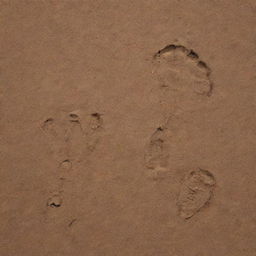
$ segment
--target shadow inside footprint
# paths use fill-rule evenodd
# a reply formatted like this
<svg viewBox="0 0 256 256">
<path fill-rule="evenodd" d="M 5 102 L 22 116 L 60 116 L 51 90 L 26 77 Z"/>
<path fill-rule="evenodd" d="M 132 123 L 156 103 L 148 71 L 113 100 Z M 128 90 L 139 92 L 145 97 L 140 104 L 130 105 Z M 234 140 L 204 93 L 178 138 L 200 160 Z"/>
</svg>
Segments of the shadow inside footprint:
<svg viewBox="0 0 256 256">
<path fill-rule="evenodd" d="M 193 171 L 186 177 L 184 182 L 181 187 L 177 202 L 179 213 L 181 217 L 186 219 L 190 218 L 202 209 L 206 205 L 208 204 L 212 196 L 213 189 L 216 182 L 214 177 L 209 171 L 200 169 L 196 171 Z"/>
<path fill-rule="evenodd" d="M 59 167 L 61 170 L 70 170 L 72 167 L 72 162 L 70 160 L 66 159 L 67 160 L 62 161 Z"/>
<path fill-rule="evenodd" d="M 70 113 L 69 116 L 70 127 L 69 127 L 71 131 L 72 129 L 72 134 L 75 131 L 79 131 L 80 134 L 80 132 L 83 133 L 83 129 L 81 124 L 80 119 L 78 115 L 73 113 Z"/>
<path fill-rule="evenodd" d="M 103 122 L 103 120 L 100 114 L 98 113 L 93 113 L 92 115 L 91 113 L 90 120 L 90 125 L 89 125 L 92 130 L 94 130 L 94 131 L 99 129 L 102 128 Z"/>
<path fill-rule="evenodd" d="M 60 195 L 53 195 L 53 196 L 49 198 L 47 202 L 47 206 L 53 208 L 57 208 L 61 207 L 62 203 L 62 197 L 61 199 Z"/>
</svg>

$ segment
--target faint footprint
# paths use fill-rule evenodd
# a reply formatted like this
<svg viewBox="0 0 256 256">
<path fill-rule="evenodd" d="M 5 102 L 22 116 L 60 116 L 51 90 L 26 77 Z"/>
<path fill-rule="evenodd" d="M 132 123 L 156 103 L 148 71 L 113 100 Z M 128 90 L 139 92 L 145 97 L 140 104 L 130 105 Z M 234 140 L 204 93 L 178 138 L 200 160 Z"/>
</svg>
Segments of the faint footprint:
<svg viewBox="0 0 256 256">
<path fill-rule="evenodd" d="M 146 167 L 156 172 L 160 171 L 164 171 L 167 168 L 168 164 L 168 160 L 169 156 L 168 151 L 168 145 L 166 141 L 167 137 L 166 136 L 166 131 L 164 127 L 159 127 L 152 135 L 150 138 L 148 145 L 146 147 L 144 158 Z"/>
<path fill-rule="evenodd" d="M 212 196 L 213 189 L 216 182 L 214 177 L 209 171 L 200 169 L 196 171 L 193 171 L 186 177 L 184 182 L 181 187 L 177 202 L 179 214 L 182 218 L 186 219 L 190 218 L 198 212 L 205 206 L 209 203 Z"/>
<path fill-rule="evenodd" d="M 46 119 L 42 124 L 41 127 L 44 132 L 49 138 L 50 144 L 54 147 L 54 151 L 58 153 L 58 158 L 65 159 L 61 161 L 58 168 L 57 179 L 55 186 L 54 192 L 52 192 L 52 196 L 47 200 L 47 206 L 53 208 L 60 207 L 62 203 L 62 195 L 64 191 L 65 184 L 69 179 L 71 175 L 72 167 L 72 161 L 80 161 L 82 158 L 87 156 L 89 152 L 94 150 L 99 140 L 99 132 L 102 130 L 103 124 L 102 114 L 96 113 L 90 114 L 88 120 L 81 120 L 79 111 L 75 111 L 68 114 L 68 118 L 65 120 L 62 119 L 57 122 L 55 119 L 51 118 Z"/>
<path fill-rule="evenodd" d="M 93 151 L 99 139 L 98 131 L 99 133 L 102 129 L 103 123 L 103 119 L 99 113 L 94 113 L 90 115 L 88 119 L 83 122 L 85 127 L 83 127 L 81 118 L 80 117 L 80 113 L 77 111 L 68 114 L 68 118 L 62 122 L 57 122 L 53 118 L 49 118 L 42 123 L 41 128 L 50 139 L 51 145 L 58 148 L 60 145 L 66 149 L 61 151 L 63 151 L 62 158 L 63 159 L 59 165 L 58 169 L 57 180 L 55 186 L 54 192 L 52 192 L 52 196 L 47 200 L 47 206 L 53 208 L 59 208 L 62 204 L 62 195 L 64 191 L 65 183 L 69 181 L 72 169 L 72 160 L 80 161 L 82 157 L 88 155 L 88 150 Z"/>
<path fill-rule="evenodd" d="M 79 115 L 74 113 L 70 113 L 68 116 L 69 127 L 68 128 L 67 133 L 68 139 L 73 139 L 78 136 L 79 137 L 83 136 L 84 132 L 83 133 L 83 129 Z"/>
<path fill-rule="evenodd" d="M 67 123 L 66 136 L 66 140 L 68 147 L 68 153 L 67 157 L 69 157 L 72 159 L 78 159 L 81 157 L 83 150 L 86 145 L 85 144 L 85 135 L 83 127 L 81 121 L 80 117 L 77 113 L 73 112 L 71 112 L 68 116 Z"/>
<path fill-rule="evenodd" d="M 194 93 L 200 95 L 204 95 L 211 96 L 213 87 L 210 77 L 211 73 L 211 70 L 205 62 L 201 61 L 197 53 L 181 45 L 177 45 L 171 44 L 156 53 L 154 57 L 155 68 L 155 72 L 160 83 L 162 87 L 167 88 L 174 92 L 177 92 L 183 94 Z"/>
<path fill-rule="evenodd" d="M 41 126 L 46 135 L 52 137 L 57 137 L 58 133 L 57 132 L 55 121 L 53 118 L 49 118 L 47 119 L 43 122 L 42 126 Z"/>
<path fill-rule="evenodd" d="M 67 160 L 62 161 L 59 166 L 58 169 L 58 174 L 57 172 L 58 177 L 56 182 L 54 192 L 52 192 L 52 196 L 48 199 L 47 203 L 47 207 L 48 206 L 53 208 L 60 207 L 63 201 L 63 195 L 65 183 L 69 180 L 72 169 L 72 164 L 70 160 L 66 159 Z"/>
<path fill-rule="evenodd" d="M 68 179 L 71 174 L 72 170 L 72 163 L 69 159 L 65 159 L 67 160 L 62 161 L 60 165 L 59 164 L 58 172 L 59 178 L 62 182 L 62 183 L 66 180 Z M 60 187 L 62 190 L 63 186 L 63 185 L 61 185 Z"/>
<path fill-rule="evenodd" d="M 67 159 L 65 160 L 60 164 L 59 169 L 62 171 L 70 171 L 72 168 L 72 162 L 69 160 Z"/>
<path fill-rule="evenodd" d="M 65 130 L 60 122 L 51 117 L 49 118 L 48 118 L 41 124 L 41 128 L 46 136 L 47 136 L 49 143 L 54 154 L 59 158 L 64 158 L 62 157 L 66 155 L 66 149 L 67 151 L 65 140 Z"/>
<path fill-rule="evenodd" d="M 87 142 L 87 146 L 89 150 L 89 151 L 93 152 L 100 139 L 100 133 L 102 132 L 103 128 L 103 119 L 101 114 L 96 112 L 89 115 L 89 121 L 87 129 L 87 138 L 88 138 Z"/>
<path fill-rule="evenodd" d="M 47 202 L 47 206 L 53 208 L 57 208 L 61 207 L 62 203 L 62 199 L 60 195 L 59 194 L 55 194 L 49 198 Z"/>
<path fill-rule="evenodd" d="M 96 131 L 101 129 L 103 125 L 103 121 L 102 116 L 100 113 L 92 113 L 90 116 L 90 122 L 89 127 L 90 127 L 92 131 Z"/>
<path fill-rule="evenodd" d="M 74 112 L 71 112 L 68 117 L 68 127 L 66 135 L 66 140 L 68 144 L 69 152 L 68 156 L 72 159 L 76 159 L 79 161 L 84 157 L 94 150 L 99 141 L 100 137 L 100 133 L 103 128 L 103 122 L 102 115 L 98 113 L 93 113 L 85 118 L 81 119 L 78 111 Z"/>
</svg>

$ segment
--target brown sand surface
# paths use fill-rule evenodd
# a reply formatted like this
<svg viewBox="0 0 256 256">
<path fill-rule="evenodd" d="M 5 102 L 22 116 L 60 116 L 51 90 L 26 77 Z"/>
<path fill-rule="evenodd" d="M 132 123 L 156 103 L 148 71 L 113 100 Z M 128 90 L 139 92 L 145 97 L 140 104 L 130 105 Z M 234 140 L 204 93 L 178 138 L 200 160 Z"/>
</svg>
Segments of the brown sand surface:
<svg viewBox="0 0 256 256">
<path fill-rule="evenodd" d="M 0 0 L 0 158 L 1 162 L 0 173 L 0 256 L 226 256 L 256 256 L 256 120 L 256 0 L 250 0 L 68 0 Z"/>
</svg>

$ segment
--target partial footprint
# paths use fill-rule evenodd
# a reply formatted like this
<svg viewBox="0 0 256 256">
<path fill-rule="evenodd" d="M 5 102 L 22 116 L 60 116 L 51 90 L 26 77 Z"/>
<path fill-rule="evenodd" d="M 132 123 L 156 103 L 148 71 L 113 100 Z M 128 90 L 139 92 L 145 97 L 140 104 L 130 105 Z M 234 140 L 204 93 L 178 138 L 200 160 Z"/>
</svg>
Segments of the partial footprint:
<svg viewBox="0 0 256 256">
<path fill-rule="evenodd" d="M 66 141 L 68 145 L 68 156 L 72 159 L 80 159 L 81 156 L 84 148 L 86 146 L 85 143 L 85 139 L 86 135 L 84 132 L 80 118 L 80 116 L 76 113 L 73 112 L 68 115 L 67 124 Z"/>
<path fill-rule="evenodd" d="M 47 206 L 54 208 L 60 207 L 63 201 L 63 197 L 62 195 L 64 191 L 65 183 L 69 180 L 72 169 L 72 162 L 69 160 L 67 159 L 63 161 L 59 164 L 57 176 L 58 174 L 58 179 L 55 185 L 56 186 L 53 192 L 51 193 L 52 195 L 48 200 L 47 202 Z"/>
<path fill-rule="evenodd" d="M 72 164 L 70 160 L 67 159 L 65 160 L 60 164 L 59 169 L 62 171 L 70 171 L 72 168 Z"/>
<path fill-rule="evenodd" d="M 67 160 L 62 161 L 60 165 L 59 164 L 58 173 L 59 177 L 62 182 L 62 183 L 69 178 L 70 175 L 72 171 L 72 163 L 69 159 L 65 159 Z M 61 189 L 63 186 L 62 184 Z"/>
<path fill-rule="evenodd" d="M 178 197 L 177 203 L 179 214 L 182 218 L 187 219 L 193 216 L 209 203 L 212 196 L 214 186 L 216 183 L 214 176 L 210 172 L 206 170 L 199 169 L 199 170 L 189 173 L 181 187 L 180 193 Z"/>
<path fill-rule="evenodd" d="M 100 133 L 102 132 L 103 128 L 103 119 L 101 114 L 96 112 L 89 115 L 89 124 L 87 128 L 87 134 L 88 140 L 87 142 L 88 148 L 91 152 L 95 149 L 97 144 L 98 144 L 100 137 Z"/>
<path fill-rule="evenodd" d="M 74 159 L 80 160 L 94 150 L 99 141 L 100 135 L 101 130 L 102 132 L 103 122 L 102 115 L 98 113 L 93 113 L 85 118 L 80 117 L 79 111 L 71 112 L 68 117 L 68 127 L 66 135 L 66 140 L 68 144 L 69 152 L 68 156 Z"/>
<path fill-rule="evenodd" d="M 89 125 L 91 129 L 91 130 L 95 131 L 101 129 L 103 125 L 103 121 L 102 116 L 100 113 L 92 113 L 90 116 L 90 125 Z"/>
<path fill-rule="evenodd" d="M 213 86 L 211 80 L 210 81 L 211 70 L 205 62 L 201 61 L 197 53 L 181 45 L 176 45 L 172 44 L 167 46 L 161 50 L 156 53 L 154 57 L 155 68 L 155 72 L 159 81 L 161 84 L 161 86 L 169 89 L 174 92 L 177 92 L 183 94 L 187 94 L 194 93 L 200 95 L 205 95 L 210 96 L 212 92 Z"/>
<path fill-rule="evenodd" d="M 79 137 L 83 136 L 84 133 L 82 125 L 80 119 L 79 115 L 74 113 L 70 113 L 68 117 L 69 126 L 67 131 L 67 135 L 69 139 L 73 139 L 78 136 Z"/>
<path fill-rule="evenodd" d="M 61 207 L 62 203 L 62 199 L 60 195 L 59 194 L 55 194 L 53 195 L 49 198 L 47 202 L 47 206 L 53 208 L 57 208 Z"/>
<path fill-rule="evenodd" d="M 47 119 L 43 122 L 42 126 L 41 126 L 46 135 L 50 136 L 51 137 L 57 137 L 58 133 L 57 132 L 55 121 L 53 118 L 49 118 Z"/>
<path fill-rule="evenodd" d="M 47 118 L 41 125 L 41 128 L 46 136 L 53 152 L 56 157 L 61 159 L 62 158 L 66 155 L 67 151 L 67 149 L 65 141 L 65 130 L 62 125 L 60 121 L 50 117 L 51 118 Z"/>
<path fill-rule="evenodd" d="M 166 140 L 166 133 L 165 128 L 161 127 L 159 127 L 152 135 L 148 144 L 146 147 L 146 150 L 144 158 L 146 167 L 149 169 L 157 171 L 164 170 L 168 165 L 168 157 L 169 159 L 168 150 L 168 146 Z"/>
</svg>

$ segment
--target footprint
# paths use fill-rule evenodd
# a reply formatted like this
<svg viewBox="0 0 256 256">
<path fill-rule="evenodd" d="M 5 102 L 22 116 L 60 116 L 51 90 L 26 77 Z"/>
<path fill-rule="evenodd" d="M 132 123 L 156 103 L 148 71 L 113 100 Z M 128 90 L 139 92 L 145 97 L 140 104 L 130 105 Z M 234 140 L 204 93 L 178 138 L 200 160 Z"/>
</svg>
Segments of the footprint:
<svg viewBox="0 0 256 256">
<path fill-rule="evenodd" d="M 181 121 L 175 115 L 170 115 L 167 119 L 162 126 L 158 127 L 155 131 L 151 136 L 148 142 L 145 147 L 144 160 L 145 165 L 148 170 L 147 175 L 155 180 L 158 180 L 173 177 L 173 173 L 174 173 L 179 169 L 183 167 L 184 163 L 182 148 L 180 146 L 181 137 L 187 136 L 184 131 L 180 125 Z M 171 166 L 170 161 L 172 161 Z"/>
<path fill-rule="evenodd" d="M 83 133 L 83 128 L 81 123 L 79 115 L 74 113 L 70 113 L 68 117 L 68 121 L 69 125 L 68 126 L 67 135 L 68 139 L 73 139 L 78 136 L 79 137 L 83 136 L 84 132 Z"/>
<path fill-rule="evenodd" d="M 62 126 L 62 125 L 59 121 L 54 119 L 55 118 L 49 117 L 51 118 L 47 118 L 41 125 L 41 128 L 48 139 L 51 149 L 56 157 L 59 158 L 64 158 L 62 157 L 66 155 L 66 149 L 67 151 L 65 140 L 65 130 Z"/>
<path fill-rule="evenodd" d="M 62 157 L 61 159 L 66 159 L 60 162 L 58 169 L 58 176 L 56 184 L 54 191 L 52 195 L 47 201 L 47 206 L 53 208 L 59 208 L 62 204 L 62 195 L 64 191 L 64 187 L 66 182 L 70 179 L 70 175 L 72 170 L 72 161 L 81 161 L 82 158 L 88 156 L 88 150 L 93 151 L 99 139 L 98 131 L 99 133 L 102 128 L 103 124 L 103 120 L 100 113 L 95 113 L 91 114 L 87 120 L 84 120 L 83 125 L 80 117 L 80 113 L 77 111 L 68 114 L 68 118 L 65 120 L 62 119 L 58 122 L 52 118 L 46 119 L 41 126 L 42 129 L 45 133 L 50 139 L 51 144 L 59 153 L 61 148 L 66 150 L 62 150 L 63 155 L 59 155 L 59 158 Z"/>
<path fill-rule="evenodd" d="M 67 156 L 71 158 L 72 159 L 79 159 L 81 156 L 83 149 L 85 146 L 85 135 L 84 130 L 81 123 L 80 116 L 76 113 L 71 112 L 68 116 L 67 122 L 66 137 L 65 135 L 68 148 L 68 152 Z"/>
<path fill-rule="evenodd" d="M 77 110 L 76 112 L 71 112 L 68 116 L 68 127 L 66 135 L 66 140 L 68 144 L 69 152 L 68 156 L 72 159 L 76 159 L 79 161 L 91 152 L 95 150 L 97 144 L 98 144 L 100 137 L 100 133 L 103 128 L 103 122 L 102 115 L 96 112 L 91 114 L 82 120 L 79 115 Z"/>
<path fill-rule="evenodd" d="M 96 112 L 89 115 L 89 124 L 87 128 L 87 138 L 88 138 L 87 142 L 87 146 L 90 152 L 94 151 L 100 139 L 100 132 L 102 132 L 103 128 L 103 119 L 101 114 Z"/>
<path fill-rule="evenodd" d="M 57 208 L 61 207 L 62 203 L 62 199 L 60 195 L 56 194 L 52 196 L 48 199 L 47 204 L 47 206 L 53 208 Z"/>
<path fill-rule="evenodd" d="M 53 118 L 49 118 L 47 119 L 43 122 L 42 127 L 41 125 L 43 131 L 44 131 L 47 136 L 53 137 L 57 137 L 58 133 L 57 132 L 55 121 Z"/>
<path fill-rule="evenodd" d="M 69 160 L 67 159 L 65 160 L 61 163 L 59 167 L 61 171 L 67 170 L 67 171 L 71 170 L 72 166 L 72 162 Z"/>
<path fill-rule="evenodd" d="M 209 203 L 213 193 L 213 189 L 216 183 L 214 176 L 210 172 L 206 170 L 199 169 L 199 170 L 191 172 L 185 179 L 184 183 L 182 184 L 180 192 L 178 198 L 177 203 L 179 214 L 182 218 L 187 219 L 191 218 L 193 216 Z"/>
<path fill-rule="evenodd" d="M 168 157 L 169 159 L 168 151 L 168 147 L 166 141 L 166 133 L 165 128 L 161 127 L 159 127 L 152 135 L 148 144 L 146 147 L 146 150 L 144 158 L 146 167 L 149 169 L 156 171 L 164 170 L 168 165 Z"/>
<path fill-rule="evenodd" d="M 59 178 L 61 182 L 60 183 L 60 189 L 63 189 L 64 184 L 65 180 L 67 180 L 71 174 L 72 172 L 72 163 L 69 159 L 65 159 L 67 160 L 62 161 L 59 166 L 58 171 Z"/>
<path fill-rule="evenodd" d="M 94 131 L 101 129 L 103 125 L 103 122 L 102 115 L 98 113 L 92 113 L 90 116 L 90 124 L 89 126 L 93 132 Z"/>
<path fill-rule="evenodd" d="M 183 95 L 183 96 L 191 94 L 211 96 L 213 87 L 213 85 L 210 78 L 211 74 L 211 70 L 205 62 L 201 61 L 198 54 L 192 50 L 190 50 L 185 47 L 181 45 L 176 45 L 172 44 L 167 46 L 161 50 L 156 53 L 154 57 L 155 68 L 155 72 L 158 80 L 163 88 L 169 89 L 173 92 L 179 93 Z"/>
</svg>

